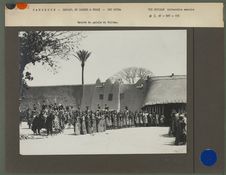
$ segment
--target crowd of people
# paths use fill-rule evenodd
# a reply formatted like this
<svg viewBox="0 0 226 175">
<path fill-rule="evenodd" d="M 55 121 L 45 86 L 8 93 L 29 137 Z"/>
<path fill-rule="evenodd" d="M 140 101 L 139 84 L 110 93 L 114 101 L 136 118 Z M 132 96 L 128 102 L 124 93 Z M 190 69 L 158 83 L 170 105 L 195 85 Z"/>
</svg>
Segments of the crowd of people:
<svg viewBox="0 0 226 175">
<path fill-rule="evenodd" d="M 161 126 L 166 126 L 166 118 L 164 114 L 160 114 L 152 112 L 142 111 L 131 112 L 126 106 L 123 111 L 109 110 L 106 104 L 103 110 L 98 106 L 96 111 L 89 110 L 89 107 L 85 110 L 76 109 L 72 106 L 66 106 L 54 104 L 46 105 L 44 102 L 40 109 L 34 104 L 32 109 L 28 108 L 25 112 L 25 119 L 27 122 L 29 128 L 36 134 L 41 134 L 40 132 L 42 128 L 46 128 L 47 135 L 55 133 L 60 133 L 64 131 L 65 127 L 74 127 L 74 134 L 78 135 L 91 134 L 102 132 L 112 129 L 116 129 L 132 127 L 138 127 Z M 185 113 L 178 113 L 175 111 L 173 111 L 171 117 L 169 135 L 175 137 L 175 144 L 177 145 L 186 143 L 186 118 Z"/>
</svg>

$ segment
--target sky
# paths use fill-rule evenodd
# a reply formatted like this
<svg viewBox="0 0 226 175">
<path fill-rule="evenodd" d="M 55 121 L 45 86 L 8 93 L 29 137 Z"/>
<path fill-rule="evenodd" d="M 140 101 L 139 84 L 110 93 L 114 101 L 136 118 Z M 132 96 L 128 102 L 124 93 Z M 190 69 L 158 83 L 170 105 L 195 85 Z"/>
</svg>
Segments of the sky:
<svg viewBox="0 0 226 175">
<path fill-rule="evenodd" d="M 171 75 L 173 73 L 176 75 L 186 75 L 187 73 L 186 66 L 187 68 L 187 37 L 186 30 L 120 30 L 116 31 L 82 31 L 87 36 L 80 43 L 79 49 L 84 49 L 90 51 L 91 55 L 85 64 L 85 69 L 84 80 L 85 84 L 94 84 L 99 77 L 101 81 L 104 81 L 126 67 L 141 67 L 151 70 L 155 76 Z M 25 70 L 30 72 L 34 78 L 33 80 L 28 82 L 28 86 L 68 85 L 81 84 L 81 63 L 75 58 L 71 57 L 71 60 L 59 60 L 58 64 L 59 68 L 56 74 L 49 70 L 48 67 L 38 64 L 34 65 L 30 64 L 26 66 Z"/>
</svg>

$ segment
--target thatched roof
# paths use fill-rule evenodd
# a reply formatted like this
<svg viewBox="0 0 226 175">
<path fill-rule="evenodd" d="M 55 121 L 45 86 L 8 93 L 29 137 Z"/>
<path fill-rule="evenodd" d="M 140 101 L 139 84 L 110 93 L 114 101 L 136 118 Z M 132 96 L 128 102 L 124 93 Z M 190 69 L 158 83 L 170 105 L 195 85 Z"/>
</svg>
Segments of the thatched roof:
<svg viewBox="0 0 226 175">
<path fill-rule="evenodd" d="M 143 107 L 144 106 L 149 105 L 161 104 L 176 103 L 186 103 L 187 100 L 186 95 L 186 87 L 187 85 L 186 80 L 187 82 L 186 76 L 165 76 L 163 77 L 153 77 L 150 81 L 150 85 L 145 98 Z"/>
</svg>

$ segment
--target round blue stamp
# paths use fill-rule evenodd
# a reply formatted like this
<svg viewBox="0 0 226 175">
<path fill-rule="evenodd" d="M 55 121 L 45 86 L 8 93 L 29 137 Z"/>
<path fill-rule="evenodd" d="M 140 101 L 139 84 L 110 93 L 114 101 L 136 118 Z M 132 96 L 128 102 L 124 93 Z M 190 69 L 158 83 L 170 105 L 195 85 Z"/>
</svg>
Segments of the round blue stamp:
<svg viewBox="0 0 226 175">
<path fill-rule="evenodd" d="M 200 156 L 201 162 L 204 164 L 202 165 L 209 166 L 213 166 L 217 161 L 217 155 L 215 151 L 211 149 L 206 149 L 202 151 Z"/>
</svg>

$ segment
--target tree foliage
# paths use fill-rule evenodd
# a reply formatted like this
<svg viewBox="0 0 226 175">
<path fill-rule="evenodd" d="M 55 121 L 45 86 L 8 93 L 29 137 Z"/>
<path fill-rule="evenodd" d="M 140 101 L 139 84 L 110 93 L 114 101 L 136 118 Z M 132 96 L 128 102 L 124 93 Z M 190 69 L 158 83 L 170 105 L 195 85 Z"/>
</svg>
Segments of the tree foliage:
<svg viewBox="0 0 226 175">
<path fill-rule="evenodd" d="M 56 31 L 26 31 L 24 32 L 20 32 L 19 36 L 20 48 L 20 58 L 21 58 L 20 62 L 21 66 L 25 66 L 30 63 L 34 64 L 38 62 L 40 62 L 43 64 L 47 64 L 51 67 L 53 68 L 58 65 L 56 65 L 56 58 L 68 59 L 68 54 L 73 50 L 78 49 L 79 44 L 82 39 L 84 37 L 81 32 Z"/>
<path fill-rule="evenodd" d="M 84 83 L 84 69 L 85 63 L 90 56 L 91 54 L 92 53 L 86 50 L 80 50 L 76 52 L 77 53 L 73 55 L 81 62 L 82 72 L 82 86 Z"/>
<path fill-rule="evenodd" d="M 74 55 L 81 63 L 82 68 L 84 65 L 85 67 L 85 63 L 90 56 L 91 54 L 92 53 L 86 50 L 80 50 L 76 52 L 76 55 Z"/>
<path fill-rule="evenodd" d="M 130 67 L 126 68 L 117 73 L 110 78 L 112 81 L 116 81 L 116 80 L 126 83 L 132 84 L 136 83 L 139 79 L 145 79 L 149 76 L 150 77 L 154 74 L 151 71 L 145 68 L 137 67 Z"/>
<path fill-rule="evenodd" d="M 31 63 L 34 65 L 37 63 L 40 63 L 44 65 L 48 65 L 56 73 L 58 68 L 57 61 L 60 59 L 65 59 L 65 60 L 69 59 L 70 52 L 78 49 L 80 41 L 85 37 L 81 32 L 69 31 L 23 31 L 19 32 L 20 54 L 20 65 L 19 70 L 21 85 L 26 85 L 26 80 L 34 80 L 30 72 L 24 72 L 25 66 Z"/>
</svg>

